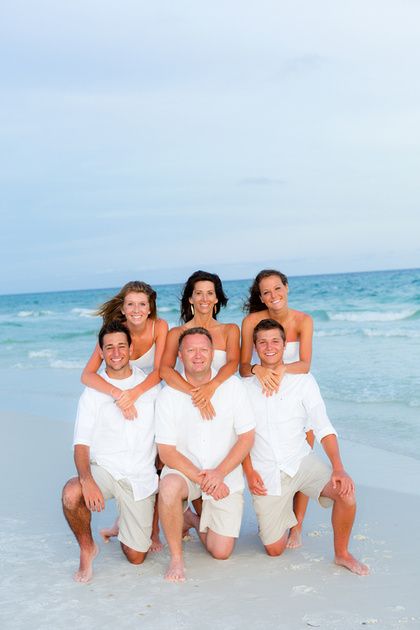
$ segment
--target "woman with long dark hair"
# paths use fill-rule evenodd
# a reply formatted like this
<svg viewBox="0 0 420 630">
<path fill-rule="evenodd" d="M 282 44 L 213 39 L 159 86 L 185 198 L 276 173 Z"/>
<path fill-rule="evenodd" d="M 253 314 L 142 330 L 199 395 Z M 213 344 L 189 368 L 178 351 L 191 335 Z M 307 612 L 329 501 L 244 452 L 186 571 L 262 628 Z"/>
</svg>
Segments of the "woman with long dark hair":
<svg viewBox="0 0 420 630">
<path fill-rule="evenodd" d="M 221 308 L 226 306 L 228 299 L 225 295 L 221 281 L 217 274 L 200 270 L 195 272 L 189 277 L 184 286 L 181 298 L 181 318 L 182 324 L 170 330 L 168 334 L 164 353 L 162 358 L 160 373 L 162 378 L 171 386 L 190 395 L 192 399 L 192 403 L 199 408 L 202 416 L 207 419 L 211 419 L 215 414 L 211 403 L 211 399 L 218 386 L 230 377 L 237 371 L 239 360 L 239 329 L 236 324 L 228 323 L 220 323 L 217 318 Z M 213 339 L 214 355 L 212 366 L 216 373 L 210 382 L 196 389 L 189 383 L 174 369 L 176 364 L 178 351 L 178 341 L 182 331 L 194 327 L 202 327 L 209 331 Z"/>
<path fill-rule="evenodd" d="M 267 395 L 271 395 L 278 390 L 283 376 L 285 372 L 297 374 L 309 372 L 312 354 L 313 321 L 310 315 L 290 308 L 288 302 L 288 295 L 289 289 L 287 277 L 279 271 L 271 269 L 265 269 L 258 273 L 250 288 L 248 301 L 245 306 L 247 314 L 242 323 L 241 353 L 239 370 L 242 377 L 247 377 L 255 375 Z M 284 364 L 281 370 L 275 371 L 253 362 L 253 332 L 256 325 L 263 319 L 273 319 L 282 325 L 286 333 L 286 344 L 283 358 Z M 294 510 L 298 522 L 296 526 L 291 529 L 287 546 L 291 548 L 299 547 L 301 543 L 302 522 L 307 508 L 308 498 L 300 492 L 295 495 Z M 314 438 L 313 433 L 308 426 L 307 437 L 308 441 L 313 447 Z"/>
</svg>

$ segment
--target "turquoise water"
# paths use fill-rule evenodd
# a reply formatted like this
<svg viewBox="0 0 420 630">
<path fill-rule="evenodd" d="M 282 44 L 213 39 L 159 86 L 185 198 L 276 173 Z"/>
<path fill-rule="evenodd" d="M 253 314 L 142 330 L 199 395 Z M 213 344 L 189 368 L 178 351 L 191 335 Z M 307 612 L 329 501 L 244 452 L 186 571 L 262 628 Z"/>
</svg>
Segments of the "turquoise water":
<svg viewBox="0 0 420 630">
<path fill-rule="evenodd" d="M 342 436 L 420 458 L 420 270 L 405 270 L 299 277 L 290 278 L 289 302 L 291 306 L 309 313 L 314 317 L 315 330 L 312 370 L 320 385 L 332 419 Z M 96 334 L 101 322 L 92 315 L 97 306 L 114 294 L 116 288 L 95 290 L 0 296 L 0 377 L 4 393 L 1 408 L 72 420 L 81 386 L 79 382 L 80 372 L 95 343 Z M 224 321 L 242 322 L 242 308 L 250 283 L 249 279 L 223 283 L 230 302 L 220 317 Z M 180 285 L 157 285 L 159 314 L 172 326 L 178 323 Z"/>
</svg>

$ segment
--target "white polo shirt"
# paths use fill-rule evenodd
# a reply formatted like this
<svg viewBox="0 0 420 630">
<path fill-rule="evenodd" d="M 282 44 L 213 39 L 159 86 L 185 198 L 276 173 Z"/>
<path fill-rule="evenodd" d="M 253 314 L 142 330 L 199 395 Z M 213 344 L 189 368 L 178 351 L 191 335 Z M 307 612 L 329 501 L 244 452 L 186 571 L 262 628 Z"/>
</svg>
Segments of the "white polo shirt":
<svg viewBox="0 0 420 630">
<path fill-rule="evenodd" d="M 213 469 L 221 463 L 237 441 L 237 436 L 255 429 L 254 415 L 243 384 L 236 376 L 232 376 L 217 388 L 211 401 L 217 415 L 211 420 L 203 420 L 199 410 L 192 403 L 191 396 L 166 385 L 159 394 L 156 405 L 156 443 L 173 446 L 200 469 Z M 225 482 L 231 493 L 244 490 L 244 483 L 241 464 L 225 477 Z M 209 495 L 203 494 L 203 499 L 213 499 Z M 212 369 L 212 379 L 217 373 Z"/>
<path fill-rule="evenodd" d="M 158 482 L 155 465 L 156 447 L 154 440 L 155 429 L 154 416 L 154 404 L 161 386 L 156 386 L 146 392 L 138 398 L 135 405 L 139 417 L 133 420 L 126 420 L 118 407 L 110 396 L 89 388 L 85 389 L 79 402 L 75 427 L 73 445 L 82 444 L 90 447 L 90 460 L 106 469 L 116 480 L 126 479 L 131 483 L 135 500 L 143 499 L 157 492 Z M 130 389 L 142 382 L 146 377 L 143 371 L 132 366 L 132 375 L 125 379 L 110 379 L 105 371 L 101 373 L 101 377 L 122 390 Z"/>
<path fill-rule="evenodd" d="M 287 374 L 283 376 L 278 393 L 268 397 L 263 394 L 261 385 L 256 377 L 243 379 L 255 414 L 257 425 L 254 445 L 250 453 L 253 466 L 260 474 L 269 495 L 281 496 L 281 471 L 292 477 L 295 475 L 302 459 L 312 450 L 306 440 L 305 426 L 310 424 L 318 441 L 330 434 L 337 435 L 327 415 L 325 405 L 314 377 L 310 374 Z"/>
</svg>

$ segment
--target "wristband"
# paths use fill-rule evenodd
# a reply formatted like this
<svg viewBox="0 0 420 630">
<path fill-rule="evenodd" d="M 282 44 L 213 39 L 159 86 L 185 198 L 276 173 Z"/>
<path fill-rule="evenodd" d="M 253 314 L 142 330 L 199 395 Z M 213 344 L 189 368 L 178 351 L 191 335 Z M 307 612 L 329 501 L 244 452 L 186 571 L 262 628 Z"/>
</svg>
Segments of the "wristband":
<svg viewBox="0 0 420 630">
<path fill-rule="evenodd" d="M 250 372 L 251 370 L 251 374 L 255 375 L 254 371 L 254 367 L 255 368 L 257 364 L 252 364 L 251 367 Z"/>
</svg>

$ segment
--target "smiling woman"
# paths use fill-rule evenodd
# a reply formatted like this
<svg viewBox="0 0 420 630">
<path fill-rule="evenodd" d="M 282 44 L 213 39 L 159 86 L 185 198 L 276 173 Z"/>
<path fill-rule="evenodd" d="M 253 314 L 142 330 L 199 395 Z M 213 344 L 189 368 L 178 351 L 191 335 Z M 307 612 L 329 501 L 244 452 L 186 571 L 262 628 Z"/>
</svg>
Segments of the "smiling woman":
<svg viewBox="0 0 420 630">
<path fill-rule="evenodd" d="M 160 382 L 159 370 L 168 328 L 166 321 L 157 318 L 156 311 L 156 293 L 151 286 L 146 283 L 138 281 L 130 281 L 115 296 L 106 302 L 98 309 L 97 314 L 103 317 L 104 325 L 115 320 L 125 323 L 131 335 L 132 345 L 131 363 L 142 369 L 147 374 L 147 378 L 133 389 L 124 391 L 112 386 L 97 373 L 102 363 L 99 345 L 95 347 L 94 351 L 82 373 L 82 382 L 87 386 L 113 397 L 127 419 L 132 419 L 137 416 L 134 403 L 140 396 Z"/>
<path fill-rule="evenodd" d="M 181 319 L 185 324 L 172 329 L 168 334 L 165 350 L 161 364 L 161 377 L 171 386 L 183 392 L 191 395 L 192 403 L 199 408 L 203 418 L 209 419 L 214 418 L 215 412 L 211 403 L 211 399 L 218 387 L 237 371 L 239 359 L 239 329 L 237 325 L 217 322 L 217 316 L 222 306 L 226 306 L 228 299 L 225 294 L 219 275 L 199 270 L 193 273 L 186 281 L 181 298 Z M 196 327 L 202 327 L 209 332 L 213 341 L 214 354 L 212 367 L 217 372 L 209 382 L 199 387 L 194 387 L 174 369 L 177 361 L 179 338 L 184 331 Z"/>
</svg>

